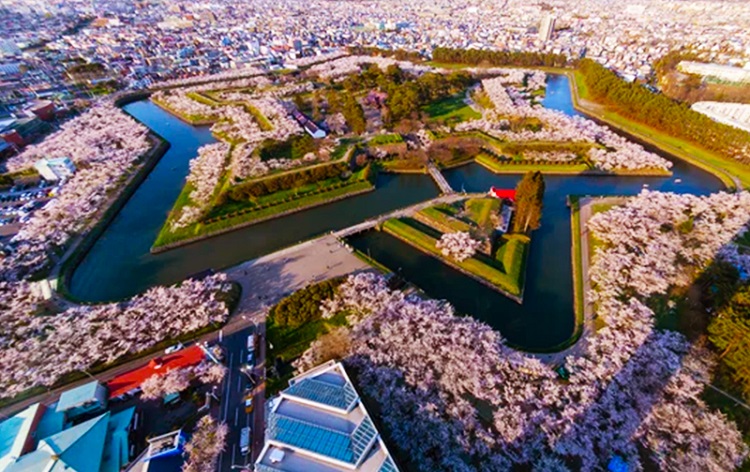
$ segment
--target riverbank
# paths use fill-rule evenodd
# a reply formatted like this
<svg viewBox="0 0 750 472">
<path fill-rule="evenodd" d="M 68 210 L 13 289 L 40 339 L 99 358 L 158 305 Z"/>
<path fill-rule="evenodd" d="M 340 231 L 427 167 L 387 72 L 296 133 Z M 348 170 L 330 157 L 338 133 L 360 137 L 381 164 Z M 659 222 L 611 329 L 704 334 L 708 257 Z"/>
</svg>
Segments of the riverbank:
<svg viewBox="0 0 750 472">
<path fill-rule="evenodd" d="M 121 210 L 172 145 L 152 130 L 148 137 L 153 141 L 153 145 L 149 151 L 141 157 L 140 167 L 129 176 L 120 192 L 113 195 L 111 202 L 104 205 L 101 214 L 97 214 L 94 218 L 97 222 L 91 229 L 72 243 L 53 270 L 51 277 L 57 279 L 57 291 L 63 298 L 76 303 L 87 303 L 73 295 L 69 289 L 71 279 L 75 270 Z"/>
<path fill-rule="evenodd" d="M 169 227 L 170 217 L 166 222 L 150 251 L 153 254 L 157 254 L 223 234 L 275 219 L 284 217 L 292 214 L 374 191 L 377 187 L 369 181 L 364 180 L 342 188 L 335 189 L 331 191 L 297 200 L 283 203 L 267 209 L 247 213 L 234 217 L 203 225 L 200 222 L 194 230 L 198 234 L 189 237 L 187 232 L 179 233 L 182 235 L 174 236 Z M 271 210 L 267 212 L 263 210 Z"/>
<path fill-rule="evenodd" d="M 526 253 L 528 252 L 529 242 L 513 244 L 513 252 L 510 256 L 511 264 L 515 270 L 505 273 L 493 266 L 487 261 L 482 260 L 476 255 L 461 262 L 454 261 L 444 256 L 436 246 L 439 236 L 422 231 L 413 224 L 410 224 L 402 219 L 390 219 L 383 224 L 381 230 L 427 254 L 467 276 L 494 290 L 499 292 L 520 305 L 523 301 L 523 274 L 525 267 Z M 510 240 L 505 244 L 511 244 Z"/>
<path fill-rule="evenodd" d="M 569 78 L 571 95 L 574 108 L 579 112 L 594 120 L 621 131 L 636 142 L 647 143 L 712 174 L 721 180 L 727 189 L 732 190 L 744 188 L 750 188 L 750 168 L 728 158 L 724 158 L 678 138 L 667 135 L 655 129 L 626 118 L 595 103 L 590 101 L 583 79 L 578 71 L 566 71 L 565 75 Z"/>
<path fill-rule="evenodd" d="M 548 175 L 565 175 L 598 176 L 605 177 L 609 176 L 616 177 L 624 176 L 661 177 L 668 177 L 672 175 L 672 172 L 662 169 L 647 169 L 607 171 L 598 169 L 593 169 L 582 163 L 577 164 L 533 163 L 517 163 L 513 162 L 501 163 L 489 155 L 481 154 L 474 161 L 496 174 L 515 174 L 524 173 L 532 171 L 538 171 Z"/>
<path fill-rule="evenodd" d="M 150 101 L 160 108 L 169 113 L 180 120 L 190 125 L 195 126 L 209 126 L 213 124 L 218 120 L 207 117 L 199 117 L 188 116 L 181 113 L 175 110 L 159 100 L 155 99 L 151 96 Z"/>
</svg>

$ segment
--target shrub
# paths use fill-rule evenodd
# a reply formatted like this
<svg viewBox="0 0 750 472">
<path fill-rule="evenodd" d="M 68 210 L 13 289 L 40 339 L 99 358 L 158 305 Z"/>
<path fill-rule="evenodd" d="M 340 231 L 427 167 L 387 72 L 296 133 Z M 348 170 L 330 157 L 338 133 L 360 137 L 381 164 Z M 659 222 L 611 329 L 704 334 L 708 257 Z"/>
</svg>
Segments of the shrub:
<svg viewBox="0 0 750 472">
<path fill-rule="evenodd" d="M 305 323 L 321 319 L 320 302 L 333 297 L 338 286 L 343 282 L 343 278 L 339 277 L 334 279 L 327 280 L 304 288 L 283 299 L 269 311 L 269 316 L 275 325 L 281 327 L 295 328 Z"/>
</svg>

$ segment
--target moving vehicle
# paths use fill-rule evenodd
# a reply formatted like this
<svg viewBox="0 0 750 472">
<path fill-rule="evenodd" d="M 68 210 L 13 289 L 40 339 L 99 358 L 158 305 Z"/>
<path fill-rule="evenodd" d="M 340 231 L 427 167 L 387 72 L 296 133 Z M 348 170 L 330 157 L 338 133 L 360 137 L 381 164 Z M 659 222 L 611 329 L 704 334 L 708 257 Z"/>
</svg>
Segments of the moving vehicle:
<svg viewBox="0 0 750 472">
<path fill-rule="evenodd" d="M 245 411 L 246 413 L 250 413 L 252 412 L 254 408 L 253 399 L 253 394 L 252 390 L 248 390 L 245 394 L 244 399 Z"/>
<path fill-rule="evenodd" d="M 257 335 L 258 334 L 254 333 L 250 335 L 249 335 L 247 339 L 247 347 L 248 351 L 254 353 L 256 348 L 257 342 Z"/>
<path fill-rule="evenodd" d="M 180 350 L 184 347 L 182 344 L 183 343 L 178 343 L 178 344 L 171 346 L 165 349 L 165 354 L 170 354 L 176 352 Z"/>
<path fill-rule="evenodd" d="M 240 450 L 243 455 L 247 455 L 250 450 L 250 427 L 245 427 L 241 429 L 240 440 Z"/>
</svg>

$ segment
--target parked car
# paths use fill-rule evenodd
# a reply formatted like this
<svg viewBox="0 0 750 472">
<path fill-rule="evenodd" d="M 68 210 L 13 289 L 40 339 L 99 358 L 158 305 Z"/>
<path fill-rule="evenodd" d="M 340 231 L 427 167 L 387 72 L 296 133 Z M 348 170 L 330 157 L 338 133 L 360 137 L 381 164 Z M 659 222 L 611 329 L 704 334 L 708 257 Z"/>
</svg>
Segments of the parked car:
<svg viewBox="0 0 750 472">
<path fill-rule="evenodd" d="M 240 448 L 242 455 L 247 455 L 250 450 L 250 438 L 251 432 L 250 427 L 245 427 L 241 429 L 240 442 Z"/>
</svg>

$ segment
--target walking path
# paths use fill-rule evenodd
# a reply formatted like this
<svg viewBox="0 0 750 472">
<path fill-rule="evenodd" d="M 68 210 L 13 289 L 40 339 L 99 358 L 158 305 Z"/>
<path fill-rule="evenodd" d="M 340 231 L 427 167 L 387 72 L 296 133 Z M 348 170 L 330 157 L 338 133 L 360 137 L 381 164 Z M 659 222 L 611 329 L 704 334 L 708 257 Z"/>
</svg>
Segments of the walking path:
<svg viewBox="0 0 750 472">
<path fill-rule="evenodd" d="M 592 215 L 592 205 L 596 203 L 601 204 L 622 204 L 625 200 L 621 197 L 597 197 L 593 198 L 587 196 L 579 199 L 579 213 L 580 223 L 579 234 L 573 236 L 579 238 L 581 250 L 581 278 L 583 285 L 583 323 L 581 335 L 573 345 L 559 352 L 547 354 L 529 354 L 549 364 L 562 364 L 566 357 L 581 355 L 585 350 L 588 338 L 594 331 L 594 322 L 595 316 L 593 303 L 588 296 L 591 289 L 591 283 L 589 275 L 590 255 L 588 222 Z M 576 257 L 574 252 L 571 257 Z"/>
<path fill-rule="evenodd" d="M 454 193 L 454 191 L 443 175 L 437 167 L 431 161 L 427 163 L 427 168 L 430 174 L 440 189 L 442 193 L 448 195 Z"/>
</svg>

